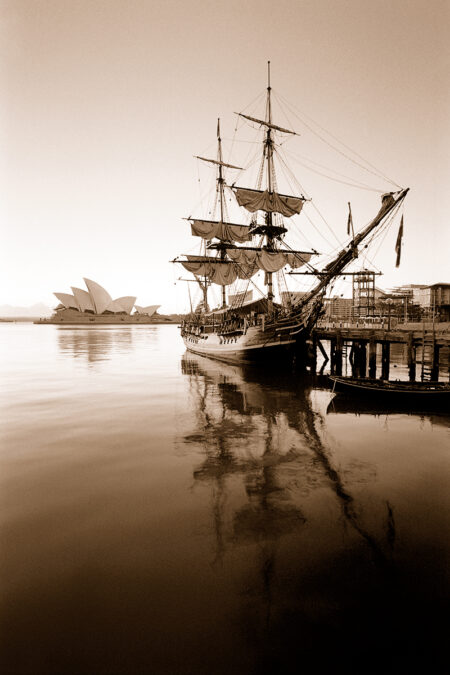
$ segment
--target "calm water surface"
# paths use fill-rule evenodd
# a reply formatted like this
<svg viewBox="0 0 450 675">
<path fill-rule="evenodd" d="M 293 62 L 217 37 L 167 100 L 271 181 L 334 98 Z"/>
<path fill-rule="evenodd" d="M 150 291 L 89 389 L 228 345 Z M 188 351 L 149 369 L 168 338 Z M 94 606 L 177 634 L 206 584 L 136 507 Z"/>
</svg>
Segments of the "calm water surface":
<svg viewBox="0 0 450 675">
<path fill-rule="evenodd" d="M 449 438 L 450 416 L 444 411 L 373 410 L 333 395 L 305 377 L 254 372 L 186 354 L 175 326 L 142 326 L 87 328 L 7 324 L 0 326 L 1 360 L 1 453 L 0 492 L 1 670 L 5 673 L 328 673 L 338 668 L 354 673 L 446 672 L 449 549 L 450 545 Z"/>
</svg>

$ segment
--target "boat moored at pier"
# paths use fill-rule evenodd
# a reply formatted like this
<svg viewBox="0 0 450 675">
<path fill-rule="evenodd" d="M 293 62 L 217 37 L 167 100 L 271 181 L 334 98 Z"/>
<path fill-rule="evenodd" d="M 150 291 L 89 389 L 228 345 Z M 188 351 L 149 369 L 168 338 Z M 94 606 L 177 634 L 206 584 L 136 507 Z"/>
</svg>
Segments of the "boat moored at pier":
<svg viewBox="0 0 450 675">
<path fill-rule="evenodd" d="M 343 392 L 357 396 L 383 398 L 384 400 L 393 399 L 399 399 L 410 402 L 417 401 L 444 401 L 450 403 L 450 383 L 435 381 L 417 381 L 383 380 L 371 378 L 362 378 L 330 375 L 329 378 L 333 384 L 333 390 Z"/>
</svg>

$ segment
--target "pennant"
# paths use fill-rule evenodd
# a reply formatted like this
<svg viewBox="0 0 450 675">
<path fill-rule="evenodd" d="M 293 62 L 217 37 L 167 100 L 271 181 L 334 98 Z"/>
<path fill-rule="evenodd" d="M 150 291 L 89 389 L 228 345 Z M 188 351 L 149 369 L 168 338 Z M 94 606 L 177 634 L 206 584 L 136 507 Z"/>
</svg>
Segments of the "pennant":
<svg viewBox="0 0 450 675">
<path fill-rule="evenodd" d="M 403 234 L 403 215 L 402 215 L 396 243 L 395 247 L 396 255 L 397 253 L 396 263 L 396 267 L 399 267 L 400 263 L 401 255 L 401 249 Z"/>
<path fill-rule="evenodd" d="M 219 117 L 217 124 L 217 138 L 220 139 L 220 119 Z"/>
<path fill-rule="evenodd" d="M 349 210 L 348 220 L 347 227 L 347 235 L 351 235 L 350 234 L 351 231 L 353 236 L 354 236 L 353 224 L 351 208 L 350 202 L 348 202 Z"/>
</svg>

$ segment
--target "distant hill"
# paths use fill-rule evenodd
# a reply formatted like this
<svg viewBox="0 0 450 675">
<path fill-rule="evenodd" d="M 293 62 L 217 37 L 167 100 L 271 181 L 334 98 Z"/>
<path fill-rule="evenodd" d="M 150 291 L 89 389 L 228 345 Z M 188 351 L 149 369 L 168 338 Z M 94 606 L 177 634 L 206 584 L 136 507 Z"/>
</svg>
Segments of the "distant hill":
<svg viewBox="0 0 450 675">
<path fill-rule="evenodd" d="M 53 313 L 52 309 L 42 303 L 38 303 L 28 307 L 20 307 L 8 305 L 0 305 L 0 318 L 17 318 L 28 317 L 32 318 L 37 317 L 50 317 Z"/>
</svg>

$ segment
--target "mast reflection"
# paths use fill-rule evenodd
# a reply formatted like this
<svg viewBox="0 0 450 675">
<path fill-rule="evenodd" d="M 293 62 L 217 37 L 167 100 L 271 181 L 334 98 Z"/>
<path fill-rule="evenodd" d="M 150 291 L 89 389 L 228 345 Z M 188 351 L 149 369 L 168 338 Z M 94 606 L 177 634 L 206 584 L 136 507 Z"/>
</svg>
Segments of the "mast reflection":
<svg viewBox="0 0 450 675">
<path fill-rule="evenodd" d="M 264 630 L 268 629 L 273 612 L 274 594 L 277 587 L 277 556 L 282 540 L 300 534 L 308 522 L 307 510 L 323 498 L 324 490 L 331 489 L 338 501 L 342 523 L 351 527 L 386 580 L 392 579 L 391 560 L 396 535 L 394 510 L 388 502 L 383 503 L 381 512 L 382 542 L 378 540 L 362 523 L 359 509 L 333 462 L 332 453 L 323 440 L 324 418 L 311 405 L 311 382 L 276 373 L 262 373 L 253 369 L 226 365 L 187 353 L 181 361 L 182 372 L 188 377 L 196 415 L 194 432 L 184 438 L 185 442 L 199 443 L 204 454 L 203 462 L 194 470 L 194 480 L 210 485 L 212 496 L 212 520 L 215 537 L 215 548 L 212 565 L 222 564 L 227 551 L 238 547 L 257 546 L 260 577 L 249 579 L 246 591 L 248 597 L 258 598 L 264 608 Z M 319 537 L 311 523 L 309 535 Z"/>
</svg>

